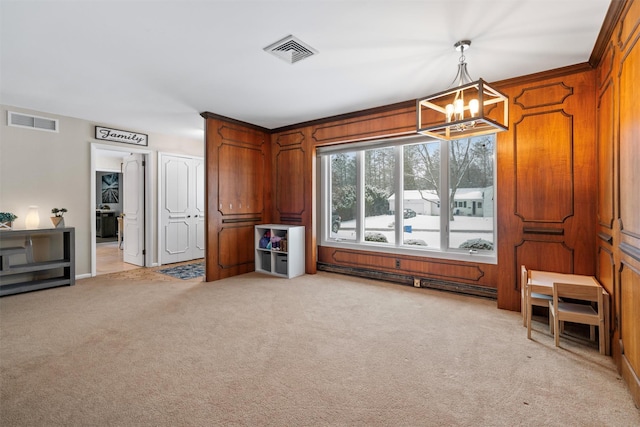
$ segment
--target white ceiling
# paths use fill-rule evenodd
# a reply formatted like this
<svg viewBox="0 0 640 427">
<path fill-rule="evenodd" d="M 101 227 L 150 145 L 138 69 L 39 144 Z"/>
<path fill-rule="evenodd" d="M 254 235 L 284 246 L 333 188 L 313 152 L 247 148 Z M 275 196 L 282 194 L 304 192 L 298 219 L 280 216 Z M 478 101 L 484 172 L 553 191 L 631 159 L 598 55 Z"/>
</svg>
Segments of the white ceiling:
<svg viewBox="0 0 640 427">
<path fill-rule="evenodd" d="M 472 39 L 472 46 L 466 53 L 470 76 L 491 82 L 585 62 L 589 60 L 609 5 L 610 0 L 426 0 L 422 1 L 320 0 L 273 1 L 268 0 L 98 1 L 20 1 L 0 0 L 0 103 L 84 119 L 127 130 L 202 138 L 204 122 L 199 113 L 207 111 L 271 129 L 339 114 L 410 100 L 446 89 L 455 77 L 459 54 L 452 46 L 460 39 Z M 265 47 L 291 34 L 318 50 L 318 54 L 292 65 L 263 51 Z"/>
</svg>

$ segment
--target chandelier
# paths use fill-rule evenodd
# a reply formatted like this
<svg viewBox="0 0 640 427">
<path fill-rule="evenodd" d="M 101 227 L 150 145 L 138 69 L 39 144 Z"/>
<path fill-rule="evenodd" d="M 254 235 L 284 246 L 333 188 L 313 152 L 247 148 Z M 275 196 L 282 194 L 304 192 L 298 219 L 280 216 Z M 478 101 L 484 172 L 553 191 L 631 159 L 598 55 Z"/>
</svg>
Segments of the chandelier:
<svg viewBox="0 0 640 427">
<path fill-rule="evenodd" d="M 461 40 L 454 45 L 455 49 L 461 52 L 458 67 L 458 72 L 449 89 L 417 100 L 417 132 L 421 134 L 431 136 L 438 139 L 451 140 L 500 132 L 508 129 L 508 98 L 503 94 L 492 88 L 482 79 L 473 82 L 467 70 L 464 52 L 471 45 L 471 40 Z"/>
</svg>

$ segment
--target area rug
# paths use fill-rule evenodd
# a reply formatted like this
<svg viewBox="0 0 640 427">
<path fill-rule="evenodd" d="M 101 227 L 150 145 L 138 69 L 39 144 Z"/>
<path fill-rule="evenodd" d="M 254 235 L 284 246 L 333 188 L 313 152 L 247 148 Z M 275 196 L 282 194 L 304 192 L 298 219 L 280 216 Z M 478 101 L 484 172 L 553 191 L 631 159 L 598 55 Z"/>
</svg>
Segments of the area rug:
<svg viewBox="0 0 640 427">
<path fill-rule="evenodd" d="M 186 280 L 204 276 L 205 270 L 204 261 L 199 263 L 195 263 L 189 264 L 157 270 L 158 273 L 166 274 L 179 279 Z"/>
</svg>

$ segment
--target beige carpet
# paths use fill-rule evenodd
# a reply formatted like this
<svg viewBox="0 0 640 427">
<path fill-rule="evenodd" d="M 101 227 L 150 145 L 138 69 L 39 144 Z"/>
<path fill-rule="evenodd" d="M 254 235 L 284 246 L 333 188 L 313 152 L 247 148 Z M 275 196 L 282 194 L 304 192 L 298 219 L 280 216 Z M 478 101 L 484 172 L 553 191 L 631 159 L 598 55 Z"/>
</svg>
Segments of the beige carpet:
<svg viewBox="0 0 640 427">
<path fill-rule="evenodd" d="M 0 426 L 514 426 L 518 425 L 573 426 L 640 426 L 640 416 L 610 357 L 601 356 L 596 348 L 565 339 L 557 350 L 543 323 L 537 323 L 532 342 L 527 339 L 519 313 L 498 310 L 494 301 L 321 272 L 289 280 L 253 273 L 208 284 L 199 279 L 179 280 L 147 269 L 80 280 L 77 285 L 0 298 Z"/>
</svg>

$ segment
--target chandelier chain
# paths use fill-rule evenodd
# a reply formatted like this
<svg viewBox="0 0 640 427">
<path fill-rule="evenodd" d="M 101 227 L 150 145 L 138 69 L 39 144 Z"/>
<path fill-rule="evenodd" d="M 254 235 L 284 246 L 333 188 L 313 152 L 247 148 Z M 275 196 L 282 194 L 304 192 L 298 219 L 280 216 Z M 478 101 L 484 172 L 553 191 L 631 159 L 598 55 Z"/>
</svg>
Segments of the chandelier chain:
<svg viewBox="0 0 640 427">
<path fill-rule="evenodd" d="M 461 48 L 461 52 L 459 60 L 460 63 L 464 63 L 466 60 L 466 58 L 464 54 L 464 45 L 462 45 Z"/>
</svg>

